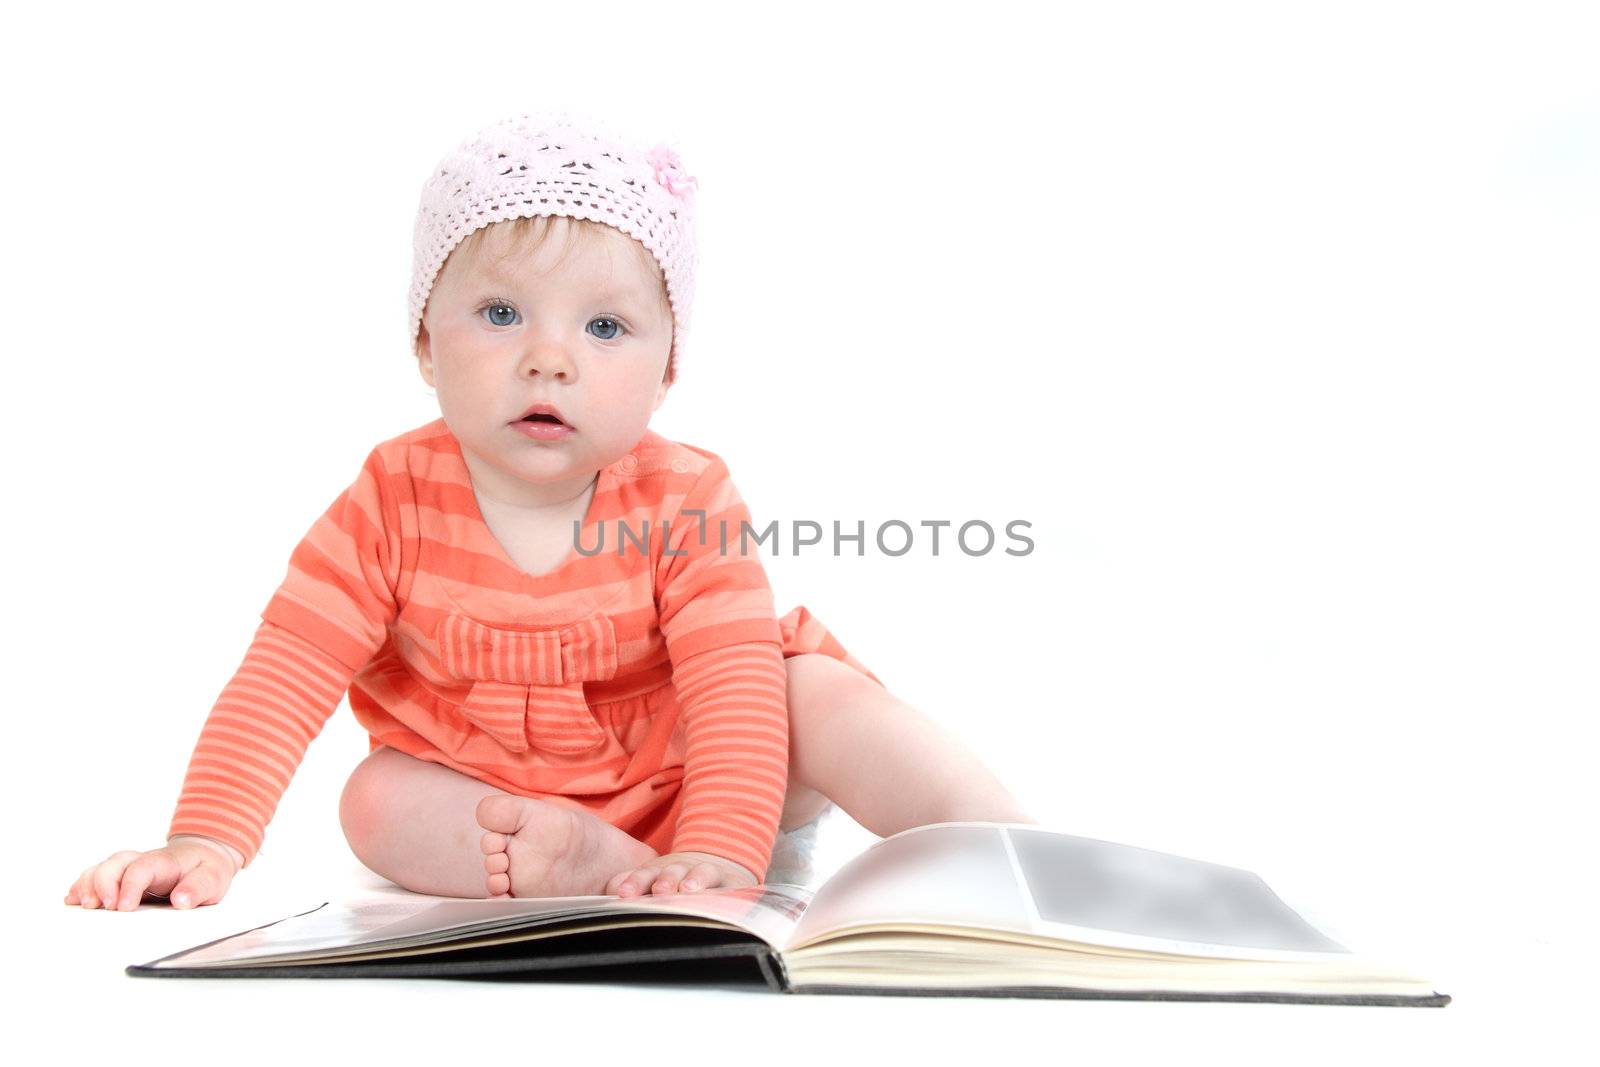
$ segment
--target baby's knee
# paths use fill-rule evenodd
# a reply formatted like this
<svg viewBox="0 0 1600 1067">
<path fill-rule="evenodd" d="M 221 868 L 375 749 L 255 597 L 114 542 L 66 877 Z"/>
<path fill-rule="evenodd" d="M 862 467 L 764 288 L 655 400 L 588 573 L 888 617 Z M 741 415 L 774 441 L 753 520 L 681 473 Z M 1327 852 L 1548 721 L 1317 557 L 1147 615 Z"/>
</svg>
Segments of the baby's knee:
<svg viewBox="0 0 1600 1067">
<path fill-rule="evenodd" d="M 341 827 L 352 849 L 361 854 L 361 843 L 367 840 L 377 824 L 386 805 L 384 794 L 386 779 L 385 769 L 395 752 L 385 746 L 372 751 L 354 770 L 341 793 L 339 813 Z"/>
</svg>

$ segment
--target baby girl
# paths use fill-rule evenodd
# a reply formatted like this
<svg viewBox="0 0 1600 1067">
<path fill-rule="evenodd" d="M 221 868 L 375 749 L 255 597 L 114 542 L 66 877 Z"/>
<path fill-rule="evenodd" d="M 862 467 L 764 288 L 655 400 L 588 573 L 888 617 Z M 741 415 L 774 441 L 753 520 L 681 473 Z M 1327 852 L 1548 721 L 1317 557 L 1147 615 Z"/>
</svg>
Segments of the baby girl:
<svg viewBox="0 0 1600 1067">
<path fill-rule="evenodd" d="M 345 695 L 371 746 L 341 795 L 341 826 L 356 856 L 375 872 L 416 893 L 465 897 L 663 894 L 755 885 L 796 875 L 777 861 L 834 803 L 876 835 L 941 821 L 1034 822 L 971 753 L 890 692 L 803 606 L 777 617 L 748 512 L 721 457 L 647 429 L 677 377 L 695 284 L 694 179 L 664 144 L 647 151 L 586 119 L 554 114 L 513 118 L 487 129 L 444 158 L 425 185 L 416 222 L 409 323 L 414 354 L 443 416 L 375 446 L 357 476 L 299 542 L 239 668 L 211 710 L 192 754 L 165 848 L 118 852 L 80 874 L 65 903 L 129 911 L 151 898 L 185 908 L 218 902 L 260 849 L 265 828 L 309 743 Z"/>
</svg>

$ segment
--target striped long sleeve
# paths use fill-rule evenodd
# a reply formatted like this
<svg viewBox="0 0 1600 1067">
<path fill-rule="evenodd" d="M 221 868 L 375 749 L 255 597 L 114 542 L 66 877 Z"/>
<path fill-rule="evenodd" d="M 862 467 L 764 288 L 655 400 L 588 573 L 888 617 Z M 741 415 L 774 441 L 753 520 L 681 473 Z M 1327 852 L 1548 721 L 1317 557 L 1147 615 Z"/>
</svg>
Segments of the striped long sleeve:
<svg viewBox="0 0 1600 1067">
<path fill-rule="evenodd" d="M 353 678 L 381 646 L 397 610 L 395 592 L 400 565 L 398 508 L 380 455 L 370 454 L 358 477 L 319 518 L 291 554 L 287 576 L 271 598 L 241 664 L 210 711 L 191 757 L 167 837 L 196 833 L 236 847 L 248 866 L 259 850 L 266 827 L 308 746 L 330 717 Z"/>
<path fill-rule="evenodd" d="M 764 877 L 777 834 L 787 786 L 788 726 L 785 667 L 771 590 L 759 558 L 759 547 L 741 536 L 750 514 L 720 460 L 714 460 L 699 476 L 667 530 L 658 600 L 661 630 L 669 652 L 685 730 L 686 753 L 681 805 L 671 851 L 699 851 L 723 857 L 749 869 L 759 882 Z"/>
<path fill-rule="evenodd" d="M 354 673 L 307 641 L 265 620 L 259 626 L 241 664 L 212 708 L 193 751 L 168 835 L 196 834 L 225 842 L 240 852 L 247 867 L 259 850 L 264 831 L 307 748 L 338 705 Z"/>
</svg>

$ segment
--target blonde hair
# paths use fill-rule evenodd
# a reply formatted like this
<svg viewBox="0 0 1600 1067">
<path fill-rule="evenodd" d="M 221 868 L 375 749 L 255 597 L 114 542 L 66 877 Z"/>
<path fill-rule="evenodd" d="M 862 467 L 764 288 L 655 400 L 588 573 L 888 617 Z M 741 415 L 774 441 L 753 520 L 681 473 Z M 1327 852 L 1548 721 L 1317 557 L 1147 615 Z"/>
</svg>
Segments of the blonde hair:
<svg viewBox="0 0 1600 1067">
<path fill-rule="evenodd" d="M 564 235 L 561 257 L 565 259 L 579 239 L 606 239 L 611 232 L 623 236 L 643 266 L 658 282 L 658 301 L 670 326 L 673 316 L 664 275 L 654 256 L 638 241 L 604 223 L 568 216 L 523 216 L 492 223 L 471 232 L 453 249 L 438 272 L 441 276 L 452 259 L 472 260 L 485 253 L 491 231 L 503 235 L 502 250 L 497 258 L 502 263 L 511 258 L 531 255 L 543 246 L 559 223 Z M 666 380 L 671 383 L 673 362 L 669 357 Z"/>
</svg>

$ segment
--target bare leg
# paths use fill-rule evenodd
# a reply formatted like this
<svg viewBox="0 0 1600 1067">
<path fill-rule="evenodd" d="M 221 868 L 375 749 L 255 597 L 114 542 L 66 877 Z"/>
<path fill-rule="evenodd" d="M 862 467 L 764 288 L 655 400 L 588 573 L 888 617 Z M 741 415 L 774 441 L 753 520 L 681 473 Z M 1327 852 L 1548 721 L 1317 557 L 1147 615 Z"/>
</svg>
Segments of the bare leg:
<svg viewBox="0 0 1600 1067">
<path fill-rule="evenodd" d="M 823 654 L 809 653 L 786 658 L 790 720 L 790 785 L 781 827 L 787 830 L 813 817 L 830 799 L 870 832 L 885 837 L 915 826 L 954 821 L 1036 822 L 970 751 L 932 720 L 847 664 Z"/>
<path fill-rule="evenodd" d="M 353 851 L 363 864 L 404 888 L 421 894 L 480 898 L 502 894 L 520 897 L 599 894 L 612 875 L 656 856 L 655 850 L 593 815 L 536 799 L 516 796 L 443 766 L 417 759 L 385 746 L 374 751 L 356 768 L 341 797 L 341 823 Z"/>
</svg>

